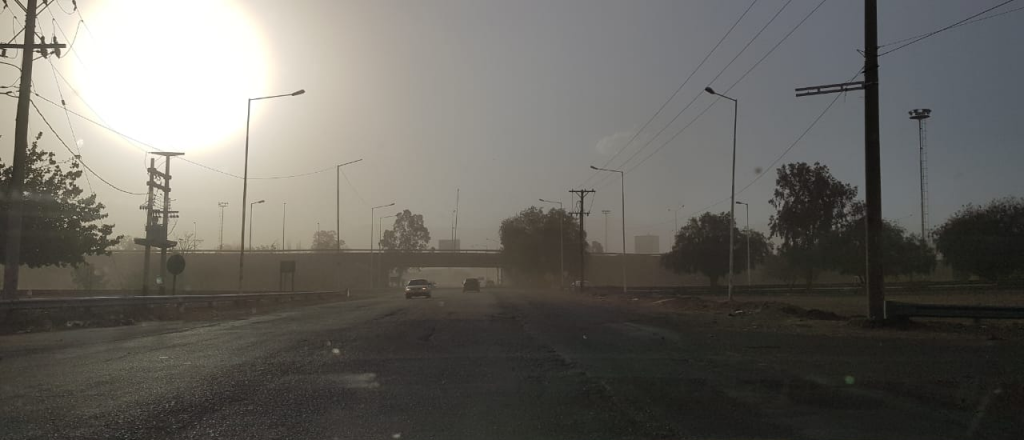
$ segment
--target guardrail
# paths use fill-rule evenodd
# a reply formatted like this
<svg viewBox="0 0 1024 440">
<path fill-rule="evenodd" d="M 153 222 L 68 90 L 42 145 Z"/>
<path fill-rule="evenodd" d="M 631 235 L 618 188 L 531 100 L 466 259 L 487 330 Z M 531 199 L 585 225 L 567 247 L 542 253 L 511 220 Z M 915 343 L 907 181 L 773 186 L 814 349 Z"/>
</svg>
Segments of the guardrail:
<svg viewBox="0 0 1024 440">
<path fill-rule="evenodd" d="M 167 305 L 175 305 L 182 307 L 187 304 L 198 303 L 207 303 L 211 305 L 215 303 L 267 299 L 322 298 L 328 295 L 345 293 L 337 291 L 307 291 L 305 292 L 275 292 L 231 294 L 170 296 L 164 295 L 134 296 L 83 297 L 61 298 L 43 298 L 4 300 L 0 301 L 0 311 L 54 309 L 138 306 Z"/>
<path fill-rule="evenodd" d="M 1024 307 L 977 306 L 959 305 L 917 304 L 892 301 L 885 301 L 885 315 L 887 319 L 903 319 L 913 317 L 952 318 L 993 319 L 1024 319 Z"/>
</svg>

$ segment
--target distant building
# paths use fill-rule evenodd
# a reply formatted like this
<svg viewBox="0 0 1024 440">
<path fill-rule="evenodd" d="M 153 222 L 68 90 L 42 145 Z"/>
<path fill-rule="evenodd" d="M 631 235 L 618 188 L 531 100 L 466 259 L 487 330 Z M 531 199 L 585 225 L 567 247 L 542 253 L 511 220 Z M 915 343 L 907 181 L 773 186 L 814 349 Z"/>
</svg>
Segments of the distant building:
<svg viewBox="0 0 1024 440">
<path fill-rule="evenodd" d="M 460 241 L 462 240 L 455 239 L 457 240 L 445 239 L 440 239 L 438 242 L 438 250 L 461 250 Z"/>
<path fill-rule="evenodd" d="M 635 236 L 635 253 L 640 254 L 660 254 L 660 237 L 656 235 L 641 235 L 639 236 Z"/>
</svg>

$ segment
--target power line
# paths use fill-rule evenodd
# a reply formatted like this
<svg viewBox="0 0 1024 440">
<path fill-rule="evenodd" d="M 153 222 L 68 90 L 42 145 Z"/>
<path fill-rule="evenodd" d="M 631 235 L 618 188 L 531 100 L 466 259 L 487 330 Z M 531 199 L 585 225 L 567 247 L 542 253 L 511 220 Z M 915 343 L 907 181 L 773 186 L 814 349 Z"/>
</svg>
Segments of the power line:
<svg viewBox="0 0 1024 440">
<path fill-rule="evenodd" d="M 987 19 L 1015 12 L 1024 9 L 1024 6 L 1011 9 L 974 19 L 968 21 L 964 21 L 964 23 L 954 26 L 948 29 L 953 29 L 978 23 Z M 917 35 L 881 45 L 880 48 L 902 43 L 923 37 L 930 33 L 924 33 L 926 34 Z"/>
<path fill-rule="evenodd" d="M 720 46 L 759 0 L 754 0 L 715 45 L 705 56 L 695 69 L 690 72 L 690 73 L 675 91 L 647 121 L 643 125 L 639 130 L 637 130 L 627 143 L 623 145 L 616 154 L 602 165 L 602 168 L 607 168 L 621 153 L 625 151 L 628 147 L 666 107 L 678 94 L 682 89 Z M 577 186 L 581 187 L 591 180 L 591 179 L 600 172 L 594 171 L 583 183 Z"/>
<path fill-rule="evenodd" d="M 131 195 L 145 195 L 145 193 L 137 193 L 125 190 L 113 184 L 102 177 L 89 167 L 87 163 L 82 160 L 80 156 L 76 156 L 74 152 L 60 136 L 43 114 L 34 101 L 30 100 L 31 105 L 53 134 L 68 151 L 73 156 L 77 157 L 77 160 L 84 168 L 95 176 L 104 183 L 114 189 L 123 193 Z"/>
<path fill-rule="evenodd" d="M 66 107 L 34 91 L 33 94 L 48 103 L 55 106 L 63 108 L 66 112 L 113 133 L 127 140 L 142 152 L 147 153 L 151 151 L 163 152 L 164 150 L 156 147 L 132 137 L 98 121 L 92 119 Z M 287 179 L 308 176 L 325 172 L 334 168 L 333 166 L 313 171 L 298 174 L 278 176 L 249 177 L 250 180 L 266 180 Z M 207 170 L 237 179 L 241 179 L 244 177 L 227 172 L 180 156 L 179 159 Z"/>
<path fill-rule="evenodd" d="M 793 0 L 788 0 L 772 17 L 743 47 L 718 73 L 708 84 L 713 84 L 750 46 L 779 16 L 788 6 Z M 702 91 L 699 91 L 689 103 L 675 115 L 676 116 L 656 134 L 643 146 L 635 152 L 624 162 L 619 167 L 623 167 L 639 154 L 647 148 L 687 110 L 700 98 Z M 607 175 L 606 180 L 598 182 L 603 187 L 607 185 Z M 692 125 L 693 121 L 686 126 Z"/>
<path fill-rule="evenodd" d="M 964 25 L 969 21 L 1007 4 L 1011 3 L 1016 0 L 1008 0 L 1003 2 L 978 13 L 947 26 L 931 32 L 926 33 L 918 37 L 916 37 L 900 45 L 895 48 L 879 54 L 879 57 L 883 56 L 919 42 L 942 32 Z"/>
<path fill-rule="evenodd" d="M 813 15 L 827 0 L 822 0 L 818 5 L 805 15 L 793 28 L 756 62 L 736 81 L 722 93 L 727 93 L 737 86 L 741 82 L 757 67 L 764 61 Z M 651 153 L 644 157 L 641 161 L 630 167 L 625 171 L 628 173 L 641 165 L 663 149 L 682 133 L 698 120 L 720 99 L 716 96 L 715 100 L 711 103 L 693 119 Z M 700 95 L 694 98 L 695 101 Z"/>
<path fill-rule="evenodd" d="M 61 101 L 62 106 L 64 110 L 67 122 L 79 157 L 82 157 L 77 135 L 74 130 L 73 124 L 71 122 L 69 113 L 67 112 L 66 103 L 56 74 L 56 70 L 53 65 L 52 61 L 50 61 L 51 70 L 53 74 L 55 82 Z M 86 179 L 90 192 L 96 193 L 95 192 L 92 187 L 90 178 L 88 173 L 85 173 Z"/>
<path fill-rule="evenodd" d="M 737 194 L 741 193 L 752 186 L 764 176 L 804 138 L 833 106 L 843 94 L 836 94 L 836 96 L 798 137 L 792 144 L 788 147 L 760 174 L 738 191 Z M 700 210 L 692 211 L 697 213 L 706 211 L 730 199 L 728 196 Z M 854 75 L 851 80 L 855 78 L 858 75 Z"/>
<path fill-rule="evenodd" d="M 340 172 L 353 192 L 357 197 L 366 207 L 370 206 L 362 196 L 361 196 L 356 188 L 349 179 L 342 166 L 341 168 L 337 168 Z M 336 167 L 331 167 L 334 168 Z"/>
</svg>

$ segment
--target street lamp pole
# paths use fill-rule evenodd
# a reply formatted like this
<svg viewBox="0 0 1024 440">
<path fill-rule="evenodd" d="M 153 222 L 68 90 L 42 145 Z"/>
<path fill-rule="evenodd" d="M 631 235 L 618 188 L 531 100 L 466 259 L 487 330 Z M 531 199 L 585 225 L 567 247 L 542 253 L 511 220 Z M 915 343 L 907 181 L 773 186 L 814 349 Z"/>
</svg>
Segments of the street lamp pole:
<svg viewBox="0 0 1024 440">
<path fill-rule="evenodd" d="M 261 204 L 265 202 L 265 200 L 258 200 L 260 201 L 250 203 L 249 224 L 249 241 L 250 251 L 252 248 L 252 242 L 253 220 L 253 206 L 256 204 Z"/>
<path fill-rule="evenodd" d="M 291 96 L 298 96 L 305 93 L 304 88 L 289 94 L 267 96 L 248 99 L 244 159 L 243 186 L 242 202 L 241 206 L 242 210 L 242 222 L 240 234 L 239 272 L 238 277 L 238 291 L 241 292 L 243 288 L 244 278 L 245 233 L 246 223 L 246 217 L 244 209 L 247 202 L 247 186 L 248 166 L 249 140 L 251 113 L 251 106 L 253 101 L 260 100 Z"/>
<path fill-rule="evenodd" d="M 558 204 L 560 210 L 559 217 L 559 223 L 560 245 L 559 249 L 560 253 L 560 289 L 564 289 L 564 276 L 565 272 L 564 263 L 564 240 L 563 227 L 562 223 L 564 223 L 564 212 L 563 203 L 559 201 L 552 201 L 543 199 L 539 199 L 539 201 L 547 203 Z"/>
<path fill-rule="evenodd" d="M 600 168 L 591 165 L 592 169 L 600 171 L 612 172 L 620 174 L 621 190 L 622 227 L 622 273 L 623 293 L 628 293 L 626 274 L 626 246 L 625 223 L 625 205 L 624 176 L 624 172 L 620 170 L 615 170 Z"/>
<path fill-rule="evenodd" d="M 283 202 L 282 226 L 282 231 L 281 250 L 286 250 L 285 243 L 286 221 L 287 203 Z"/>
<path fill-rule="evenodd" d="M 397 215 L 389 215 L 387 216 L 378 217 L 378 242 L 379 244 L 382 240 L 382 219 L 397 217 Z M 378 257 L 377 261 L 378 259 L 377 265 L 380 266 L 380 258 L 382 257 Z"/>
<path fill-rule="evenodd" d="M 746 215 L 746 271 L 747 283 L 748 289 L 751 285 L 751 281 L 750 238 L 751 233 L 749 223 L 749 204 L 744 202 L 736 201 L 735 204 L 744 206 Z"/>
<path fill-rule="evenodd" d="M 673 233 L 673 237 L 677 234 L 679 230 L 678 221 L 678 211 L 684 207 L 685 207 L 685 204 L 682 204 L 674 210 L 675 230 Z"/>
<path fill-rule="evenodd" d="M 376 209 L 388 207 L 395 205 L 395 203 L 388 204 L 377 206 L 371 208 L 371 221 L 370 226 L 371 226 L 369 254 L 370 252 L 370 268 L 371 288 L 374 288 L 375 286 L 376 275 L 374 271 L 373 244 L 373 234 L 372 221 L 374 217 L 374 212 Z"/>
<path fill-rule="evenodd" d="M 336 246 L 336 251 L 340 252 L 341 248 L 340 241 L 341 243 L 340 234 L 340 186 L 341 168 L 344 166 L 362 161 L 362 158 L 356 160 L 336 165 L 336 239 L 337 237 Z"/>
<path fill-rule="evenodd" d="M 729 100 L 734 103 L 734 118 L 733 137 L 731 183 L 730 229 L 729 252 L 728 294 L 728 300 L 732 302 L 734 260 L 734 236 L 735 214 L 735 181 L 736 159 L 737 128 L 738 124 L 738 102 L 736 99 L 717 93 L 710 86 L 705 88 L 706 92 Z"/>
</svg>

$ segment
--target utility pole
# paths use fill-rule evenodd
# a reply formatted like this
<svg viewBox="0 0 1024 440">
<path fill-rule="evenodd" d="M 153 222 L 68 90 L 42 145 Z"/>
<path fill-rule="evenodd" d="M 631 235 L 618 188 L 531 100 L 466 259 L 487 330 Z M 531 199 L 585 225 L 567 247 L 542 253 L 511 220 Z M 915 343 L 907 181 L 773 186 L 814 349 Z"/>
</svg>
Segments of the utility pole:
<svg viewBox="0 0 1024 440">
<path fill-rule="evenodd" d="M 914 109 L 909 112 L 910 119 L 918 121 L 919 141 L 920 169 L 921 213 L 921 237 L 926 243 L 930 243 L 929 235 L 928 212 L 928 181 L 927 158 L 927 151 L 926 120 L 930 117 L 931 109 Z"/>
<path fill-rule="evenodd" d="M 167 239 L 168 231 L 169 218 L 171 218 L 170 182 L 171 178 L 170 169 L 170 162 L 172 157 L 182 155 L 185 153 L 173 153 L 161 152 L 153 154 L 164 156 L 165 168 L 163 176 L 157 175 L 163 178 L 164 185 L 162 189 L 163 193 L 161 236 L 164 242 L 160 247 L 161 251 L 160 256 L 160 278 L 159 291 L 161 295 L 165 294 L 165 290 L 167 253 L 167 249 L 178 244 Z M 174 217 L 177 218 L 178 212 L 174 211 Z"/>
<path fill-rule="evenodd" d="M 146 213 L 146 226 L 145 224 L 146 239 L 135 238 L 135 243 L 144 245 L 144 263 L 142 285 L 142 294 L 147 296 L 149 285 L 149 272 L 151 264 L 151 248 L 152 244 L 150 240 L 154 217 L 153 212 L 155 180 L 155 159 L 150 159 L 149 175 L 147 201 L 146 205 L 141 206 L 140 209 L 145 209 Z"/>
<path fill-rule="evenodd" d="M 165 163 L 163 173 L 156 168 L 155 159 L 151 158 L 150 165 L 147 171 L 149 175 L 147 201 L 146 205 L 139 207 L 146 210 L 146 238 L 135 238 L 134 243 L 145 246 L 142 291 L 143 295 L 148 294 L 151 247 L 155 247 L 161 249 L 160 274 L 158 290 L 161 295 L 165 292 L 164 281 L 166 273 L 166 249 L 177 246 L 177 242 L 168 240 L 168 219 L 178 217 L 178 212 L 170 210 L 170 161 L 171 157 L 183 155 L 185 153 L 169 152 L 158 152 L 150 154 L 163 156 Z M 155 199 L 153 190 L 159 190 L 163 192 L 163 203 L 161 209 L 154 209 Z M 158 225 L 156 220 L 158 217 L 162 220 Z"/>
<path fill-rule="evenodd" d="M 220 222 L 219 245 L 219 250 L 223 250 L 223 238 L 224 216 L 224 209 L 228 206 L 228 202 L 218 202 L 218 206 L 220 207 Z"/>
<path fill-rule="evenodd" d="M 580 260 L 579 287 L 581 293 L 585 290 L 585 251 L 586 245 L 584 225 L 584 217 L 590 214 L 586 211 L 584 202 L 586 196 L 596 192 L 592 189 L 588 190 L 584 189 L 579 190 L 571 190 L 568 192 L 579 195 L 579 208 L 577 214 L 579 219 Z"/>
<path fill-rule="evenodd" d="M 604 246 L 609 246 L 608 237 L 608 233 L 609 215 L 611 211 L 606 209 L 601 211 L 604 215 L 605 224 L 604 225 Z"/>
<path fill-rule="evenodd" d="M 879 110 L 878 48 L 877 35 L 877 0 L 865 0 L 865 33 L 865 65 L 864 69 L 865 83 L 865 175 L 867 228 L 866 239 L 868 314 L 870 320 L 877 321 L 884 319 L 884 277 L 882 261 L 881 236 L 883 228 L 880 153 Z"/>
<path fill-rule="evenodd" d="M 17 106 L 14 149 L 12 164 L 12 175 L 7 196 L 10 201 L 5 251 L 3 297 L 7 299 L 13 299 L 18 289 L 24 201 L 23 197 L 28 145 L 28 123 L 30 107 L 33 61 L 37 49 L 45 57 L 49 55 L 48 49 L 54 49 L 57 56 L 66 45 L 56 43 L 46 44 L 44 39 L 41 44 L 35 41 L 36 32 L 37 0 L 27 0 L 25 8 L 24 44 L 0 44 L 0 49 L 22 49 L 21 73 Z"/>
<path fill-rule="evenodd" d="M 286 219 L 287 203 L 283 202 L 282 228 L 281 250 L 286 250 L 285 241 Z"/>
<path fill-rule="evenodd" d="M 455 215 L 453 233 L 453 245 L 457 253 L 460 247 L 458 244 L 457 231 L 458 227 L 459 207 L 459 198 L 460 190 L 461 189 L 457 188 L 457 193 Z"/>
<path fill-rule="evenodd" d="M 796 97 L 861 90 L 865 90 L 865 137 L 866 241 L 866 291 L 868 303 L 868 318 L 873 321 L 884 320 L 884 278 L 882 261 L 881 236 L 882 228 L 879 111 L 878 47 L 877 36 L 877 0 L 865 0 L 864 25 L 864 81 L 798 88 L 796 92 Z"/>
</svg>

